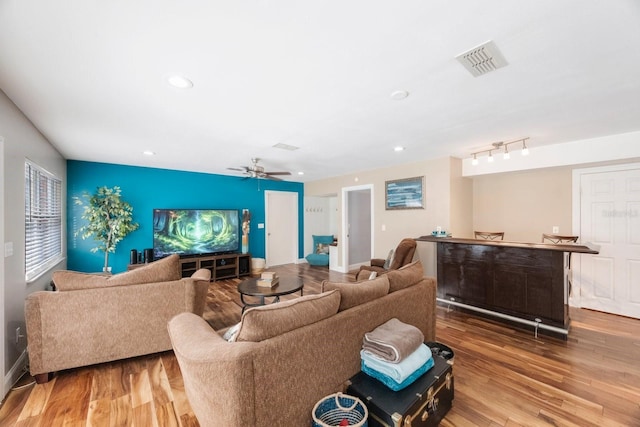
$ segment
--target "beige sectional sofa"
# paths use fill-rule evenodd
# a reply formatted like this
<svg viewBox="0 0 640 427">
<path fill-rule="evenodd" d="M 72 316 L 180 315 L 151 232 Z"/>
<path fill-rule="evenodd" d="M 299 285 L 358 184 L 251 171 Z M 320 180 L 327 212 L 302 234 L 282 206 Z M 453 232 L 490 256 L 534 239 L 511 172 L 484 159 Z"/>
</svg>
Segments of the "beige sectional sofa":
<svg viewBox="0 0 640 427">
<path fill-rule="evenodd" d="M 419 261 L 370 281 L 355 283 L 323 283 L 323 293 L 248 310 L 244 313 L 234 342 L 228 342 L 200 317 L 186 313 L 178 315 L 169 322 L 169 332 L 174 350 L 182 372 L 186 394 L 201 426 L 273 426 L 280 425 L 303 426 L 311 425 L 313 405 L 324 396 L 344 389 L 346 381 L 360 370 L 360 351 L 364 334 L 394 317 L 419 328 L 427 341 L 435 340 L 435 315 L 436 283 L 434 278 L 425 278 Z"/>
<path fill-rule="evenodd" d="M 169 319 L 179 313 L 189 312 L 200 317 L 203 313 L 210 276 L 210 270 L 199 270 L 190 278 L 180 278 L 179 256 L 174 255 L 131 271 L 111 276 L 96 275 L 69 271 L 57 271 L 52 274 L 57 291 L 37 291 L 28 296 L 25 303 L 25 310 L 30 373 L 41 383 L 48 381 L 51 372 L 169 350 L 171 346 L 166 326 Z"/>
</svg>

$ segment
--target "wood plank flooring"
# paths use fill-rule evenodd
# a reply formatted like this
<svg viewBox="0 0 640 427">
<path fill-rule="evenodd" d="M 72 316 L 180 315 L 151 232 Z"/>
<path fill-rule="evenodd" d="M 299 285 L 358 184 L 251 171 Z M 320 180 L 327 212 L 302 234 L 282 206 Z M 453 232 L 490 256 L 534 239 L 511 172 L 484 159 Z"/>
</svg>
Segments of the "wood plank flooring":
<svg viewBox="0 0 640 427">
<path fill-rule="evenodd" d="M 534 338 L 532 331 L 518 330 L 488 319 L 438 307 L 437 339 L 454 349 L 455 398 L 453 406 L 441 426 L 640 426 L 640 320 L 632 319 L 581 309 L 571 309 L 572 328 L 567 342 L 545 337 Z M 0 410 L 0 426 L 199 426 L 185 395 L 179 368 L 173 353 L 168 352 L 60 372 L 49 383 L 41 385 L 30 384 L 28 375 L 7 395 Z M 217 330 L 232 325 L 240 320 L 240 300 L 236 290 L 238 280 L 226 280 L 210 284 L 204 318 Z M 322 279 L 343 280 L 352 276 L 302 264 L 277 267 L 279 274 L 298 274 L 305 279 L 305 294 L 318 293 Z"/>
</svg>

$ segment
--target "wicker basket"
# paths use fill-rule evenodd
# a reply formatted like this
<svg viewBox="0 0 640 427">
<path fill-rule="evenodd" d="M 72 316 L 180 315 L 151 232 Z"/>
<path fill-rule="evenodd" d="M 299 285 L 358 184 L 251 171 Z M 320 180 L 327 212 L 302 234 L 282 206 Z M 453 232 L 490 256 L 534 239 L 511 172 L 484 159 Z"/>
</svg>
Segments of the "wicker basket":
<svg viewBox="0 0 640 427">
<path fill-rule="evenodd" d="M 263 258 L 252 258 L 251 261 L 251 276 L 255 277 L 259 277 L 263 271 L 265 267 L 265 259 Z"/>
<path fill-rule="evenodd" d="M 368 419 L 368 412 L 366 407 L 360 399 L 343 393 L 337 393 L 326 396 L 315 404 L 313 411 L 313 427 L 332 427 L 339 426 L 342 421 L 346 419 L 349 423 L 348 426 L 364 427 L 368 426 L 367 417 Z"/>
</svg>

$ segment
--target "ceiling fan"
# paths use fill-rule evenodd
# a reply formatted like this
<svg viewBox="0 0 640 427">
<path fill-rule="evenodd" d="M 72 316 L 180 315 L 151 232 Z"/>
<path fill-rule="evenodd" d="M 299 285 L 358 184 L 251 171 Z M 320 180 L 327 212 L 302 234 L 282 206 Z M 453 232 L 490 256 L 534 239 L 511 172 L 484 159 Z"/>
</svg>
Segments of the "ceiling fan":
<svg viewBox="0 0 640 427">
<path fill-rule="evenodd" d="M 274 172 L 266 172 L 263 166 L 258 165 L 259 158 L 251 158 L 252 166 L 244 166 L 240 168 L 228 168 L 226 169 L 243 172 L 249 178 L 264 178 L 279 181 L 283 180 L 275 176 L 280 175 L 291 175 L 291 173 L 286 171 Z"/>
</svg>

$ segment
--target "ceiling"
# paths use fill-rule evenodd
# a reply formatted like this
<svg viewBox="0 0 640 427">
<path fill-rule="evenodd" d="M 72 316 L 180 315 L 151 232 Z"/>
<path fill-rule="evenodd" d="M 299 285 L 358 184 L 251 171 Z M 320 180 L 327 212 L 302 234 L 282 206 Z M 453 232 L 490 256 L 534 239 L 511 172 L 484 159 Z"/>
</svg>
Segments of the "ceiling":
<svg viewBox="0 0 640 427">
<path fill-rule="evenodd" d="M 251 165 L 251 157 L 260 157 L 266 170 L 290 170 L 288 180 L 305 182 L 365 170 L 448 156 L 465 157 L 496 142 L 528 137 L 532 155 L 539 146 L 640 130 L 640 0 L 501 0 L 401 1 L 301 1 L 297 0 L 193 1 L 0 0 L 0 87 L 66 159 L 92 161 L 233 175 L 241 174 L 226 168 Z M 489 40 L 493 41 L 509 65 L 475 78 L 454 57 Z M 166 79 L 173 75 L 182 75 L 194 82 L 191 89 L 173 88 Z M 277 143 L 300 147 L 294 152 L 273 147 Z M 393 91 L 408 91 L 409 97 L 395 101 Z M 403 152 L 394 152 L 394 146 L 406 147 Z M 154 156 L 142 155 L 146 149 L 155 152 Z"/>
</svg>

